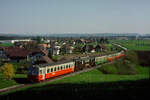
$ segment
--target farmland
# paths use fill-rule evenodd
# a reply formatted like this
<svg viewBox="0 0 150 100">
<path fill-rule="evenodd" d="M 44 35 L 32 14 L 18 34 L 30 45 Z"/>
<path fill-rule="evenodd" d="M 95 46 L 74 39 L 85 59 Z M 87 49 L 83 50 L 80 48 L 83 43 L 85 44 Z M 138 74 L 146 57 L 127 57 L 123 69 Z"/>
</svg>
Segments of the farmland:
<svg viewBox="0 0 150 100">
<path fill-rule="evenodd" d="M 123 46 L 130 50 L 144 51 L 149 51 L 150 49 L 150 40 L 110 40 L 111 41 L 109 42 L 118 43 Z"/>
</svg>

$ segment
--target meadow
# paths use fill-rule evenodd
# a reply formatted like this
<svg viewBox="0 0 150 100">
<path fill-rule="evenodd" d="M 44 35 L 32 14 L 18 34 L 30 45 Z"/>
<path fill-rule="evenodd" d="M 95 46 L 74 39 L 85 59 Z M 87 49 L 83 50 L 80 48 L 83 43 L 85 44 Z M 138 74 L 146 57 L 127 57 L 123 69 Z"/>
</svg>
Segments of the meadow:
<svg viewBox="0 0 150 100">
<path fill-rule="evenodd" d="M 150 51 L 150 40 L 110 40 L 110 42 L 117 43 L 118 43 L 123 46 L 130 50 L 143 51 Z"/>
</svg>

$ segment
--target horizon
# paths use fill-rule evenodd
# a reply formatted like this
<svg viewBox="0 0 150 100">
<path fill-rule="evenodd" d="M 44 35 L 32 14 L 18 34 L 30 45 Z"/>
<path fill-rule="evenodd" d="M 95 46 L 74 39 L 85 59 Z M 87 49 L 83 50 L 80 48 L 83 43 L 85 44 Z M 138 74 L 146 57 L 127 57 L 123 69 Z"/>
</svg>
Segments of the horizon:
<svg viewBox="0 0 150 100">
<path fill-rule="evenodd" d="M 12 0 L 14 1 L 7 0 L 3 0 L 0 4 L 0 10 L 1 14 L 0 19 L 0 34 L 4 33 L 5 34 L 34 34 L 34 35 L 43 33 L 46 34 L 56 34 L 83 33 L 81 34 L 87 33 L 91 34 L 96 33 L 121 33 L 119 34 L 126 33 L 133 33 L 146 34 L 150 34 L 150 20 L 149 22 L 150 12 L 149 14 L 150 5 L 149 7 L 150 1 L 148 0 L 124 0 L 126 1 L 120 0 L 66 0 Z"/>
</svg>

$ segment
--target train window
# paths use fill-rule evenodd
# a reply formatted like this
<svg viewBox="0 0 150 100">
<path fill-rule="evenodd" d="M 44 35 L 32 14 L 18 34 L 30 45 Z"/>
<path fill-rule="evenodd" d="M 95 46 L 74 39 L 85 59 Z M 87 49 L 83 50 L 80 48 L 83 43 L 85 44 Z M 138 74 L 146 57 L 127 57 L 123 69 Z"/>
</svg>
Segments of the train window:
<svg viewBox="0 0 150 100">
<path fill-rule="evenodd" d="M 69 69 L 71 67 L 69 63 Z"/>
<path fill-rule="evenodd" d="M 67 69 L 67 65 L 66 64 L 65 69 Z"/>
<path fill-rule="evenodd" d="M 42 70 L 41 71 L 40 69 L 39 74 L 42 74 Z"/>
<path fill-rule="evenodd" d="M 66 69 L 66 66 L 64 64 L 64 69 Z"/>
<path fill-rule="evenodd" d="M 47 73 L 51 72 L 50 71 L 50 69 L 47 69 Z"/>
<path fill-rule="evenodd" d="M 68 67 L 68 65 L 66 65 L 66 70 Z"/>
<path fill-rule="evenodd" d="M 61 71 L 63 69 L 61 65 Z"/>
<path fill-rule="evenodd" d="M 60 67 L 59 65 L 57 69 L 59 72 Z"/>
<path fill-rule="evenodd" d="M 53 72 L 53 68 L 51 68 L 51 72 Z"/>
<path fill-rule="evenodd" d="M 54 71 L 56 71 L 56 67 L 55 66 Z"/>
</svg>

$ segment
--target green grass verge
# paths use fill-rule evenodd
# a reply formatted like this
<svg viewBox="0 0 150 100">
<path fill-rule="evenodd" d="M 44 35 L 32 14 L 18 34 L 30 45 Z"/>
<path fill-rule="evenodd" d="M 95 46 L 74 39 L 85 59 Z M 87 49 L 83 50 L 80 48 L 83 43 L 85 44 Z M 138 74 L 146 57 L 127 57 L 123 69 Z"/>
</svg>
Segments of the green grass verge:
<svg viewBox="0 0 150 100">
<path fill-rule="evenodd" d="M 13 80 L 2 80 L 1 78 L 0 83 L 0 89 L 12 86 L 14 85 L 18 85 L 18 83 L 17 83 Z"/>
<path fill-rule="evenodd" d="M 19 85 L 19 83 L 17 83 L 14 79 L 10 80 L 6 80 L 1 78 L 0 81 L 0 89 L 5 88 L 16 85 Z M 15 79 L 20 78 L 26 78 L 28 76 L 25 74 L 15 74 L 14 77 Z M 2 77 L 1 73 L 0 76 L 1 77 Z"/>
</svg>

